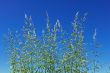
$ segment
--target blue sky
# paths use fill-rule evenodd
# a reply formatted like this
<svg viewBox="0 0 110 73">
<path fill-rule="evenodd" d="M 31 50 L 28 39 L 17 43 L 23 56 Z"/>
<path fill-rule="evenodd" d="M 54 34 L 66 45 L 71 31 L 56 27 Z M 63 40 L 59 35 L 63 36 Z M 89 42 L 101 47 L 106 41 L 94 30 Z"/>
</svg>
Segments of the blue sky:
<svg viewBox="0 0 110 73">
<path fill-rule="evenodd" d="M 6 34 L 8 30 L 8 28 L 12 28 L 14 30 L 19 30 L 22 26 L 24 23 L 24 14 L 31 15 L 35 24 L 37 30 L 37 34 L 40 34 L 42 29 L 46 26 L 46 14 L 45 12 L 47 11 L 50 17 L 51 23 L 54 24 L 57 19 L 59 19 L 64 29 L 68 31 L 69 33 L 71 30 L 71 23 L 73 20 L 73 16 L 74 18 L 75 13 L 79 11 L 81 16 L 85 13 L 87 12 L 88 14 L 85 26 L 86 39 L 89 43 L 92 39 L 92 35 L 95 28 L 97 28 L 97 37 L 98 43 L 99 41 L 101 45 L 100 52 L 102 52 L 102 54 L 100 58 L 100 60 L 104 66 L 106 66 L 110 64 L 110 55 L 109 57 L 110 51 L 110 44 L 109 46 L 110 40 L 110 0 L 0 0 L 0 73 L 9 73 L 8 70 L 9 69 L 7 56 L 4 50 L 4 45 L 3 47 L 4 41 L 3 43 L 4 35 L 5 34 Z M 108 69 L 103 68 L 100 73 L 106 73 L 104 72 Z"/>
</svg>

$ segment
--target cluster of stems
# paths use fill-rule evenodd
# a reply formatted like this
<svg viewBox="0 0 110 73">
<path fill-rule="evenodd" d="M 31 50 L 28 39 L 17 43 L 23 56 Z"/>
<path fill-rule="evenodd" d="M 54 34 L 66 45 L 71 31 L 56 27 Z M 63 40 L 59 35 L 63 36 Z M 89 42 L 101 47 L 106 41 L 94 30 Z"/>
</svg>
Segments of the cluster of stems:
<svg viewBox="0 0 110 73">
<path fill-rule="evenodd" d="M 83 19 L 79 19 L 78 15 L 80 14 L 76 13 L 74 20 L 72 24 L 72 32 L 69 34 L 67 33 L 63 30 L 59 20 L 57 20 L 55 25 L 53 25 L 53 29 L 50 25 L 49 17 L 47 13 L 47 25 L 45 29 L 46 30 L 43 30 L 41 35 L 39 37 L 36 33 L 36 30 L 34 25 L 32 21 L 32 18 L 25 15 L 25 24 L 24 24 L 21 32 L 19 33 L 17 32 L 13 34 L 10 30 L 8 34 L 8 47 L 10 68 L 10 72 L 13 73 L 88 73 L 88 59 L 84 41 L 84 35 L 83 22 L 85 19 L 85 15 Z"/>
</svg>

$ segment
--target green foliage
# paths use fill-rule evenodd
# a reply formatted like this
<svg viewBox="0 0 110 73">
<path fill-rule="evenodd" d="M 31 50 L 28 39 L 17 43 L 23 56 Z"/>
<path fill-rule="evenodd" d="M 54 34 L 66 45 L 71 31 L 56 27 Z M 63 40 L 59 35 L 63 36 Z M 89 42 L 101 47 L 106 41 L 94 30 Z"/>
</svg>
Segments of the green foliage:
<svg viewBox="0 0 110 73">
<path fill-rule="evenodd" d="M 23 26 L 21 33 L 14 35 L 9 31 L 8 37 L 9 36 L 8 41 L 9 39 L 8 43 L 9 49 L 8 47 L 9 52 L 9 56 L 11 69 L 10 68 L 11 73 L 88 73 L 88 61 L 89 61 L 86 55 L 87 54 L 86 49 L 84 43 L 84 37 L 83 32 L 84 34 L 83 23 L 84 19 L 79 19 L 79 13 L 77 12 L 75 16 L 74 20 L 72 24 L 72 33 L 70 34 L 66 34 L 64 30 L 62 30 L 62 27 L 59 20 L 57 20 L 55 25 L 51 29 L 48 13 L 47 16 L 47 25 L 45 31 L 44 29 L 40 37 L 36 35 L 36 32 L 35 27 L 32 21 L 32 18 L 25 15 L 25 23 Z M 97 68 L 94 65 L 95 69 Z M 85 19 L 85 16 L 84 17 Z M 96 37 L 96 34 L 95 35 Z"/>
</svg>

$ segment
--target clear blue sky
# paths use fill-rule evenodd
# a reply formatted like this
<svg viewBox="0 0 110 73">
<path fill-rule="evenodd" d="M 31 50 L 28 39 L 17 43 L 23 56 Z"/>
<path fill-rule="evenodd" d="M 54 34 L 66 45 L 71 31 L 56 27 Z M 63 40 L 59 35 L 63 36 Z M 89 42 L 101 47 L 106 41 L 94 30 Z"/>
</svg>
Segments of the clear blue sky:
<svg viewBox="0 0 110 73">
<path fill-rule="evenodd" d="M 9 69 L 7 56 L 5 52 L 4 53 L 3 38 L 4 34 L 7 33 L 8 28 L 13 28 L 11 29 L 17 30 L 22 27 L 22 26 L 24 23 L 24 14 L 26 13 L 29 15 L 31 15 L 36 26 L 38 32 L 36 33 L 38 34 L 40 33 L 42 29 L 45 25 L 46 19 L 45 12 L 47 11 L 50 17 L 51 23 L 54 24 L 57 19 L 59 19 L 61 23 L 65 30 L 67 30 L 68 32 L 72 31 L 70 30 L 71 26 L 71 23 L 76 12 L 79 11 L 81 14 L 82 16 L 86 11 L 88 14 L 85 27 L 86 37 L 87 35 L 86 40 L 88 40 L 88 43 L 91 39 L 92 41 L 92 35 L 95 27 L 96 29 L 97 27 L 97 36 L 98 40 L 102 46 L 101 46 L 100 50 L 102 51 L 99 51 L 104 53 L 101 56 L 100 60 L 104 66 L 106 66 L 110 64 L 110 0 L 0 0 L 0 73 L 9 73 L 8 70 Z M 98 73 L 105 73 L 106 69 L 104 68 Z"/>
</svg>

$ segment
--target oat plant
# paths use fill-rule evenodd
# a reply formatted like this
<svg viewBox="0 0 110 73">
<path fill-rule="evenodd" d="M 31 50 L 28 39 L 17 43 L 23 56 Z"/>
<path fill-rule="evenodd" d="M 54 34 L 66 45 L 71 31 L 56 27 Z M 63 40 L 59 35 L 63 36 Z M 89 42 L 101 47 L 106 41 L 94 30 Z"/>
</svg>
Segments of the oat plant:
<svg viewBox="0 0 110 73">
<path fill-rule="evenodd" d="M 89 73 L 89 66 L 94 66 L 90 68 L 94 69 L 93 70 L 93 73 L 96 73 L 98 67 L 96 67 L 96 60 L 94 59 L 93 65 L 89 65 L 89 59 L 87 55 L 90 52 L 87 52 L 87 49 L 85 45 L 84 24 L 86 14 L 84 17 L 80 17 L 79 12 L 77 12 L 72 23 L 72 28 L 71 33 L 66 32 L 61 25 L 59 20 L 58 19 L 54 25 L 50 23 L 49 17 L 47 13 L 46 12 L 47 18 L 46 28 L 44 28 L 41 35 L 36 35 L 36 31 L 37 31 L 30 15 L 29 18 L 26 14 L 25 17 L 25 23 L 20 31 L 12 34 L 11 30 L 10 32 L 9 30 L 8 37 L 8 43 L 7 41 L 8 46 L 8 50 L 10 67 L 10 72 L 13 73 Z M 94 37 L 95 38 L 96 37 L 96 33 L 95 32 Z M 94 43 L 95 43 L 95 39 L 94 39 Z"/>
</svg>

